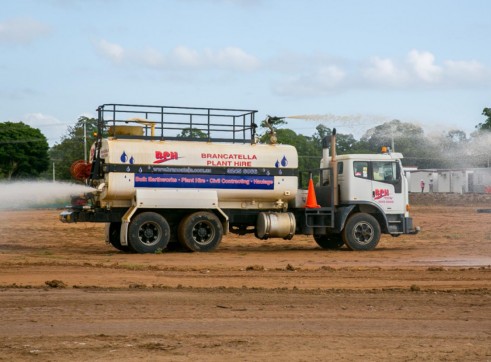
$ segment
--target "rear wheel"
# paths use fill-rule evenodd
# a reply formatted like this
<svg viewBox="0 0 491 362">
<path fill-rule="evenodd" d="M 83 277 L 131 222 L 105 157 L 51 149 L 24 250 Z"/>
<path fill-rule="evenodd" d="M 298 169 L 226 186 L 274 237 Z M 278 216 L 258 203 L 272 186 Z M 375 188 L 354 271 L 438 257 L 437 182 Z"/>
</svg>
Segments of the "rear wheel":
<svg viewBox="0 0 491 362">
<path fill-rule="evenodd" d="M 111 222 L 109 226 L 109 243 L 115 248 L 121 251 L 127 252 L 131 252 L 132 250 L 130 246 L 128 245 L 122 245 L 120 241 L 121 222 Z"/>
<path fill-rule="evenodd" d="M 189 215 L 182 220 L 179 226 L 178 234 L 179 242 L 189 250 L 205 252 L 215 250 L 221 241 L 223 234 L 223 228 L 221 222 L 215 214 L 205 211 L 201 211 Z"/>
<path fill-rule="evenodd" d="M 162 251 L 166 248 L 170 238 L 170 228 L 165 218 L 159 214 L 154 212 L 144 212 L 134 217 L 129 226 L 128 233 L 128 243 L 135 252 L 140 253 L 154 253 L 158 251 Z"/>
<path fill-rule="evenodd" d="M 342 233 L 342 238 L 350 250 L 373 250 L 377 245 L 379 243 L 381 232 L 380 226 L 378 222 L 372 215 L 364 213 L 358 213 L 351 216 L 348 220 Z"/>
<path fill-rule="evenodd" d="M 314 239 L 319 246 L 324 249 L 337 249 L 341 248 L 344 244 L 344 242 L 340 234 L 328 234 L 324 235 L 314 235 Z"/>
</svg>

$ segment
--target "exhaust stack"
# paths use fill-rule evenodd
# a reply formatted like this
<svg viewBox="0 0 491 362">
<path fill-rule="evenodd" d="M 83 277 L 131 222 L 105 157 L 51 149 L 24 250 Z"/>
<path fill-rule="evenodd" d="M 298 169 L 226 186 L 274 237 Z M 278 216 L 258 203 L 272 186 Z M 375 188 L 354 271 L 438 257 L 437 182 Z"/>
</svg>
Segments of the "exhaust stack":
<svg viewBox="0 0 491 362">
<path fill-rule="evenodd" d="M 333 171 L 333 181 L 332 179 L 333 187 L 333 202 L 334 206 L 337 206 L 339 202 L 338 198 L 338 173 L 336 155 L 336 130 L 337 129 L 333 128 L 331 136 L 331 160 L 329 164 Z"/>
</svg>

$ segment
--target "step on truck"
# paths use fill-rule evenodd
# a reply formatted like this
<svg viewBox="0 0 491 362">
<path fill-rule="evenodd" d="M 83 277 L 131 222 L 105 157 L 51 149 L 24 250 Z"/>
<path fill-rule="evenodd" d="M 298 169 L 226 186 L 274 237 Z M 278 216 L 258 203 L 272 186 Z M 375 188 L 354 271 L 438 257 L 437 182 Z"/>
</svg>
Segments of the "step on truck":
<svg viewBox="0 0 491 362">
<path fill-rule="evenodd" d="M 384 233 L 393 236 L 418 233 L 409 214 L 408 183 L 401 164 L 402 155 L 397 153 L 336 155 L 336 134 L 324 139 L 320 169 L 305 172 L 298 169 L 298 155 L 295 147 L 277 143 L 274 129 L 266 118 L 266 124 L 270 127 L 268 143 L 260 143 L 256 133 L 256 110 L 105 104 L 98 108 L 98 126 L 97 139 L 91 148 L 89 162 L 77 161 L 71 166 L 72 175 L 93 188 L 90 192 L 72 197 L 72 204 L 59 215 L 62 222 L 105 222 L 106 241 L 119 250 L 140 253 L 157 253 L 176 246 L 191 251 L 211 251 L 217 248 L 224 234 L 233 233 L 241 235 L 252 234 L 263 241 L 272 238 L 292 239 L 296 234 L 311 235 L 322 249 L 336 249 L 345 245 L 352 250 L 373 250 Z"/>
</svg>

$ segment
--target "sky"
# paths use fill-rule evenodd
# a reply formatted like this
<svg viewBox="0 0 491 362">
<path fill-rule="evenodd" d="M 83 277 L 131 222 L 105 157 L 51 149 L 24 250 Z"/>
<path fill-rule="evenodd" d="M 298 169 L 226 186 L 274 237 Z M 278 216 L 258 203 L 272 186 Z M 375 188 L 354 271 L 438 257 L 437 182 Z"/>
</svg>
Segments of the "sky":
<svg viewBox="0 0 491 362">
<path fill-rule="evenodd" d="M 287 119 L 289 129 L 309 136 L 315 133 L 315 127 L 320 123 L 341 133 L 352 133 L 357 139 L 368 129 L 393 119 L 420 124 L 427 134 L 441 134 L 453 129 L 463 130 L 469 135 L 486 118 L 480 114 L 484 107 L 491 107 L 491 49 L 489 45 L 491 1 L 404 0 L 343 0 L 139 0 L 0 0 L 0 121 L 23 122 L 41 130 L 51 145 L 60 142 L 69 125 L 74 125 L 80 116 L 96 116 L 96 107 L 108 103 L 229 108 L 258 110 L 258 117 L 307 115 L 306 119 Z"/>
</svg>

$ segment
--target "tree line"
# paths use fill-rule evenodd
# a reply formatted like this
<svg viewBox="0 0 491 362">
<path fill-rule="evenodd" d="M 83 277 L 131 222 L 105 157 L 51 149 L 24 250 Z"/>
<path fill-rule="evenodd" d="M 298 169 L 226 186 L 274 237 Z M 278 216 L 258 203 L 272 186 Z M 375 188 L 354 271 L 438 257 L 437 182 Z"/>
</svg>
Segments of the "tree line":
<svg viewBox="0 0 491 362">
<path fill-rule="evenodd" d="M 435 137 L 426 135 L 421 126 L 396 120 L 381 124 L 367 130 L 358 141 L 352 134 L 337 134 L 337 154 L 360 153 L 379 153 L 382 146 L 393 147 L 392 151 L 404 154 L 403 166 L 423 169 L 436 169 L 490 167 L 491 151 L 491 108 L 484 108 L 482 114 L 486 119 L 475 126 L 476 130 L 468 136 L 463 130 L 451 130 Z M 35 178 L 63 180 L 71 180 L 70 167 L 74 161 L 90 157 L 87 153 L 97 134 L 97 119 L 81 116 L 60 141 L 50 148 L 46 138 L 40 131 L 21 122 L 0 122 L 0 180 Z M 318 168 L 322 150 L 322 138 L 331 136 L 333 130 L 322 124 L 317 125 L 315 134 L 309 136 L 298 134 L 288 127 L 288 123 L 283 119 L 276 119 L 271 123 L 275 126 L 278 143 L 294 145 L 299 153 L 299 170 L 312 170 Z M 263 121 L 260 137 L 261 142 L 268 142 L 268 130 Z M 180 135 L 185 137 L 189 131 L 183 130 Z M 84 148 L 84 139 L 87 143 Z"/>
</svg>

